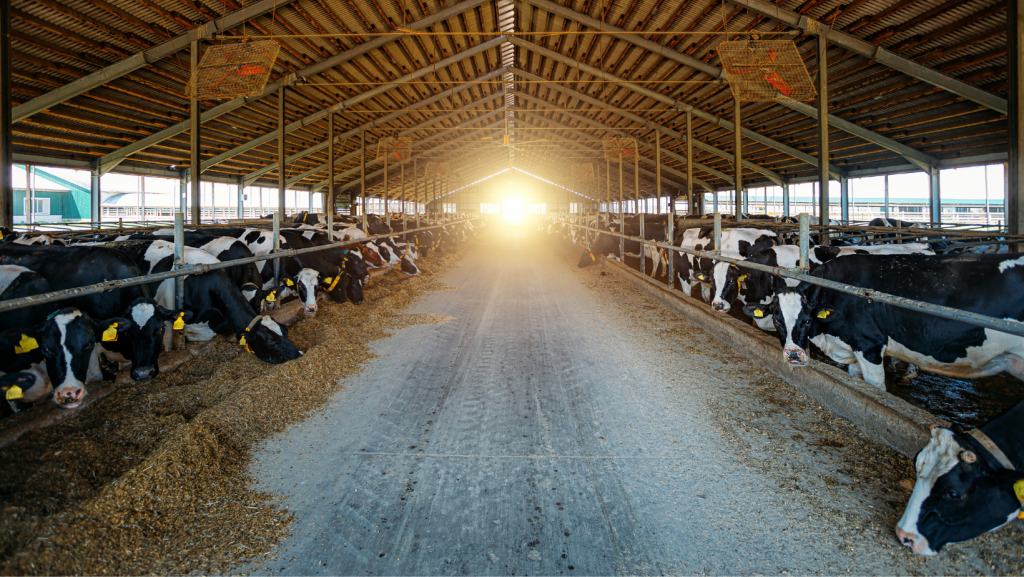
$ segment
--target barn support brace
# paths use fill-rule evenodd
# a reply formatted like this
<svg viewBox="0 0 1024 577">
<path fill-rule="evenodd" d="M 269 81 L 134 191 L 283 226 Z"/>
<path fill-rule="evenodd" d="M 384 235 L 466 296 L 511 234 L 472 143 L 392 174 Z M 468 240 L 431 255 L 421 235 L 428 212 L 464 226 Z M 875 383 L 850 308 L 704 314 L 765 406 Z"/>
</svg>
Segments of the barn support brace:
<svg viewBox="0 0 1024 577">
<path fill-rule="evenodd" d="M 388 150 L 384 149 L 384 169 L 383 192 L 385 219 L 386 224 L 390 227 L 390 217 L 389 194 L 388 179 L 389 157 Z"/>
<path fill-rule="evenodd" d="M 200 192 L 201 162 L 201 124 L 200 120 L 201 114 L 199 99 L 194 94 L 190 99 L 190 171 L 192 206 L 190 223 L 196 225 L 200 224 L 201 214 Z M 194 73 L 198 68 L 200 60 L 201 43 L 198 39 L 191 43 L 190 56 L 191 71 Z M 195 91 L 199 87 L 194 87 Z"/>
<path fill-rule="evenodd" d="M 285 140 L 285 121 L 285 88 L 282 84 L 278 91 L 278 198 L 279 206 L 278 208 L 279 222 L 284 222 L 285 214 L 286 191 Z"/>
<path fill-rule="evenodd" d="M 827 77 L 827 42 L 825 34 L 818 34 L 817 39 L 818 87 L 818 130 L 819 152 L 818 157 L 819 209 L 819 225 L 826 226 L 829 222 L 829 142 Z M 828 235 L 822 235 L 823 244 L 828 245 Z"/>
<path fill-rule="evenodd" d="M 889 176 L 887 173 L 884 177 L 884 217 L 887 218 L 889 217 Z"/>
<path fill-rule="evenodd" d="M 413 188 L 415 197 L 414 206 L 415 214 L 416 218 L 415 221 L 416 228 L 420 228 L 420 208 L 419 195 L 418 168 L 418 157 L 413 157 Z"/>
<path fill-rule="evenodd" d="M 619 194 L 618 213 L 619 219 L 618 228 L 619 226 L 618 232 L 622 233 L 624 232 L 623 221 L 623 207 L 624 203 L 623 190 L 623 179 L 622 156 L 621 149 L 618 155 L 619 163 Z M 620 237 L 620 258 L 624 263 L 624 239 Z"/>
<path fill-rule="evenodd" d="M 1008 56 L 1009 80 L 1008 103 L 1008 130 L 1009 134 L 1006 188 L 1006 222 L 1009 234 L 1024 234 L 1024 161 L 1020 158 L 1024 151 L 1024 119 L 1022 119 L 1024 100 L 1021 84 L 1024 73 L 1024 56 L 1020 55 L 1024 47 L 1024 0 L 1008 0 Z"/>
<path fill-rule="evenodd" d="M 11 41 L 11 9 L 10 2 L 0 2 L 0 226 L 8 228 L 13 227 L 13 207 L 14 203 L 12 163 L 13 156 L 12 149 L 12 112 L 13 102 L 11 96 L 11 56 L 12 52 Z"/>
<path fill-rule="evenodd" d="M 783 203 L 783 215 L 787 217 L 791 216 L 790 201 L 790 192 L 788 183 L 783 183 L 782 187 Z"/>
</svg>

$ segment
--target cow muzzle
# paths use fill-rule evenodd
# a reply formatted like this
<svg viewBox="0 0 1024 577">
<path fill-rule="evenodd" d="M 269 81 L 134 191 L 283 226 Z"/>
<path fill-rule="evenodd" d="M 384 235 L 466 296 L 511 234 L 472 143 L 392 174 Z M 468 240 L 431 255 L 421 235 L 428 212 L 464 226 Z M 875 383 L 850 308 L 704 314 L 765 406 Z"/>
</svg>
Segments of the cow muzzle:
<svg viewBox="0 0 1024 577">
<path fill-rule="evenodd" d="M 711 306 L 715 311 L 722 312 L 728 312 L 731 308 L 728 302 L 722 301 L 713 301 Z"/>
<path fill-rule="evenodd" d="M 146 381 L 150 380 L 158 374 L 158 369 L 152 365 L 147 367 L 141 367 L 137 368 L 133 367 L 131 371 L 131 378 L 135 381 Z"/>
<path fill-rule="evenodd" d="M 312 316 L 316 314 L 318 307 L 315 303 L 313 304 L 308 304 L 304 306 L 304 314 L 307 316 Z"/>
<path fill-rule="evenodd" d="M 83 386 L 79 385 L 66 385 L 57 388 L 53 394 L 54 402 L 63 409 L 70 409 L 77 408 L 81 403 L 85 395 L 85 390 Z"/>
<path fill-rule="evenodd" d="M 803 349 L 797 348 L 786 348 L 783 352 L 785 360 L 792 365 L 798 366 L 802 366 L 806 365 L 806 353 Z"/>
<path fill-rule="evenodd" d="M 896 531 L 897 537 L 901 544 L 911 549 L 914 553 L 925 556 L 933 556 L 938 554 L 930 548 L 928 540 L 921 535 L 912 533 L 907 533 L 897 526 Z"/>
</svg>

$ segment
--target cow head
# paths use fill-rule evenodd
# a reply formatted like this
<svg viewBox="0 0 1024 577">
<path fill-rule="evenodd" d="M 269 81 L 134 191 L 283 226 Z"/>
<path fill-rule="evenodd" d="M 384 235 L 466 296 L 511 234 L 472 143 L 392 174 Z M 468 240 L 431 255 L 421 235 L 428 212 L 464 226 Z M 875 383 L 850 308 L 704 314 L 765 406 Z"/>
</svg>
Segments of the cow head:
<svg viewBox="0 0 1024 577">
<path fill-rule="evenodd" d="M 418 268 L 414 262 L 412 255 L 408 254 L 403 255 L 401 260 L 400 267 L 401 271 L 411 276 L 419 275 L 421 271 Z"/>
<path fill-rule="evenodd" d="M 46 321 L 30 330 L 14 331 L 19 339 L 18 346 L 28 354 L 36 347 L 46 364 L 48 376 L 54 386 L 53 399 L 59 407 L 71 409 L 80 405 L 86 394 L 84 385 L 94 347 L 98 340 L 109 342 L 119 337 L 129 330 L 132 321 L 122 318 L 114 318 L 102 321 L 94 321 L 76 308 L 65 308 L 56 312 Z"/>
<path fill-rule="evenodd" d="M 256 315 L 243 332 L 236 335 L 239 344 L 263 362 L 278 364 L 299 358 L 302 354 L 288 338 L 286 327 L 267 315 Z"/>
<path fill-rule="evenodd" d="M 827 323 L 833 321 L 838 313 L 830 307 L 820 307 L 812 311 L 808 301 L 799 287 L 793 288 L 787 287 L 779 290 L 769 304 L 749 304 L 744 307 L 744 312 L 756 320 L 772 314 L 772 319 L 783 348 L 784 359 L 792 365 L 802 366 L 807 364 L 807 346 L 816 322 Z"/>
<path fill-rule="evenodd" d="M 747 273 L 734 264 L 722 262 L 716 262 L 710 274 L 712 298 L 711 306 L 715 310 L 721 312 L 728 312 L 731 308 L 731 303 L 738 298 L 740 285 L 747 279 Z M 698 273 L 706 275 L 708 273 Z"/>
<path fill-rule="evenodd" d="M 582 254 L 578 263 L 578 268 L 583 268 L 592 264 L 596 261 L 596 256 L 594 252 L 590 249 L 585 249 Z"/>
<path fill-rule="evenodd" d="M 252 308 L 253 312 L 258 313 L 262 311 L 262 306 L 261 302 L 264 297 L 264 292 L 259 286 L 251 282 L 249 282 L 242 285 L 240 288 L 242 295 Z"/>
<path fill-rule="evenodd" d="M 161 351 L 166 322 L 176 323 L 181 329 L 193 316 L 190 311 L 180 310 L 170 310 L 158 305 L 154 299 L 147 297 L 137 299 L 130 304 L 125 314 L 130 321 L 124 336 L 114 341 L 101 341 L 104 348 L 118 352 L 132 363 L 131 376 L 134 381 L 144 381 L 152 379 L 159 373 L 158 358 Z"/>
<path fill-rule="evenodd" d="M 381 256 L 370 242 L 359 245 L 360 252 L 367 264 L 376 268 L 383 266 L 384 262 Z"/>
<path fill-rule="evenodd" d="M 317 311 L 316 290 L 320 282 L 320 274 L 317 270 L 309 268 L 302 268 L 293 278 L 286 281 L 286 285 L 290 280 L 295 285 L 291 287 L 296 292 L 303 305 L 305 315 L 310 316 L 314 315 Z M 329 286 L 324 289 L 330 291 Z"/>
<path fill-rule="evenodd" d="M 1022 504 L 1015 493 L 1016 484 L 1024 496 L 1024 472 L 1005 469 L 974 437 L 935 425 L 932 429 L 930 443 L 918 453 L 915 461 L 917 480 L 903 516 L 896 527 L 896 534 L 901 543 L 920 555 L 933 556 L 946 544 L 966 541 L 1003 526 L 1018 517 Z"/>
<path fill-rule="evenodd" d="M 387 225 L 383 219 L 377 218 L 373 218 L 368 221 L 367 226 L 369 235 L 379 235 L 391 233 L 392 231 L 391 227 Z"/>
<path fill-rule="evenodd" d="M 369 274 L 366 262 L 362 257 L 360 251 L 345 249 L 342 253 L 342 268 L 356 279 L 365 280 L 369 279 Z"/>
</svg>

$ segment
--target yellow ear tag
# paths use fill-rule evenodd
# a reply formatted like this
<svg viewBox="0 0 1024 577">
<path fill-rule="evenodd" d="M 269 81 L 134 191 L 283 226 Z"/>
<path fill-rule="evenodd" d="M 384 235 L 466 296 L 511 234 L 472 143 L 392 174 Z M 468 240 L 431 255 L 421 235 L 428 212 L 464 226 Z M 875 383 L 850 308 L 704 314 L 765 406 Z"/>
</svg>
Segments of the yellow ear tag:
<svg viewBox="0 0 1024 577">
<path fill-rule="evenodd" d="M 180 330 L 184 329 L 185 324 L 183 318 L 184 313 L 179 313 L 178 318 L 173 322 L 172 327 L 173 330 Z"/>
<path fill-rule="evenodd" d="M 592 261 L 592 262 L 596 262 L 596 259 L 592 252 L 590 252 L 590 257 Z"/>
<path fill-rule="evenodd" d="M 332 281 L 332 277 L 327 277 L 322 281 L 326 284 L 330 284 Z"/>
<path fill-rule="evenodd" d="M 758 309 L 757 308 L 754 312 L 754 317 L 759 318 L 763 318 L 764 314 L 762 310 Z"/>
<path fill-rule="evenodd" d="M 738 278 L 738 282 L 743 282 L 746 280 L 747 276 L 748 275 L 743 275 Z"/>
<path fill-rule="evenodd" d="M 830 313 L 830 311 L 826 310 L 822 310 L 817 313 L 816 317 L 820 319 L 824 319 L 828 317 Z"/>
<path fill-rule="evenodd" d="M 243 335 L 239 341 L 239 345 L 243 346 L 246 351 L 250 353 L 254 354 L 250 347 L 248 345 L 245 336 Z"/>
<path fill-rule="evenodd" d="M 6 400 L 15 400 L 23 398 L 23 391 L 19 386 L 15 385 L 6 390 Z"/>
<path fill-rule="evenodd" d="M 15 345 L 15 354 L 24 354 L 38 348 L 38 344 L 35 339 L 26 335 L 22 334 L 22 337 L 18 345 Z"/>
<path fill-rule="evenodd" d="M 294 282 L 290 279 L 286 279 L 286 285 L 290 287 L 290 286 L 294 286 Z"/>
<path fill-rule="evenodd" d="M 108 342 L 117 341 L 118 337 L 117 329 L 118 323 L 114 322 L 102 333 L 102 342 Z"/>
<path fill-rule="evenodd" d="M 276 297 L 275 295 L 276 291 L 271 291 L 266 297 L 266 301 L 271 303 L 276 302 Z"/>
<path fill-rule="evenodd" d="M 1018 516 L 1019 519 L 1024 519 L 1024 479 L 1016 481 L 1014 485 L 1014 489 L 1016 496 L 1021 503 L 1022 507 L 1022 510 Z"/>
</svg>

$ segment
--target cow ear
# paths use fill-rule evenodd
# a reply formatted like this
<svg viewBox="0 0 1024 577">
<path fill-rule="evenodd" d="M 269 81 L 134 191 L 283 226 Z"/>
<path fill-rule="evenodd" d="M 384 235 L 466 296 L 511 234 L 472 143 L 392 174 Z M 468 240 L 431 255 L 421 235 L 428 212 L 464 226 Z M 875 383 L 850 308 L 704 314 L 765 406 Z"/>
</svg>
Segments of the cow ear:
<svg viewBox="0 0 1024 577">
<path fill-rule="evenodd" d="M 175 321 L 179 320 L 179 319 L 188 324 L 194 316 L 192 312 L 184 309 L 176 309 L 169 312 L 168 318 Z"/>
<path fill-rule="evenodd" d="M 837 317 L 837 312 L 834 308 L 830 307 L 822 307 L 817 309 L 814 315 L 815 320 L 826 323 L 831 322 Z"/>
<path fill-rule="evenodd" d="M 744 313 L 753 318 L 763 318 L 771 313 L 770 312 L 767 305 L 755 303 L 745 305 L 743 308 Z"/>
</svg>

